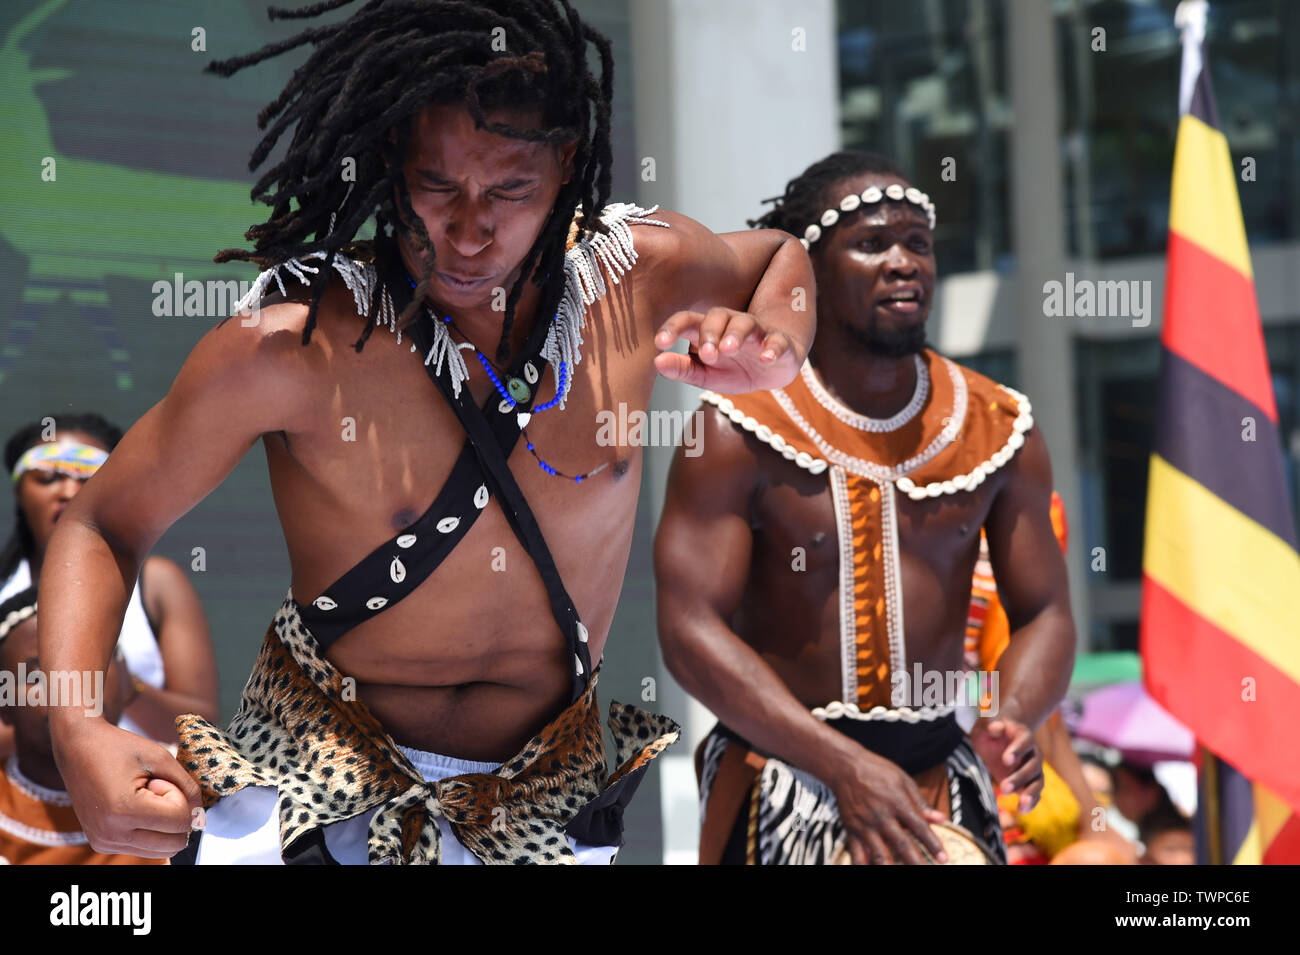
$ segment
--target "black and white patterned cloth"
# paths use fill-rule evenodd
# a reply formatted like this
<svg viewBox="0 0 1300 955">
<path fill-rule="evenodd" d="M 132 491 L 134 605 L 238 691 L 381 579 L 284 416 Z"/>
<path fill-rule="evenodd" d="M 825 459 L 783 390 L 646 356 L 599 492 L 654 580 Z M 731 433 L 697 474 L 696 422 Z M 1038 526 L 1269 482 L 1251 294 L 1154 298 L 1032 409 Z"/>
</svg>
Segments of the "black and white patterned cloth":
<svg viewBox="0 0 1300 955">
<path fill-rule="evenodd" d="M 755 840 L 755 863 L 762 865 L 828 865 L 846 846 L 845 830 L 840 822 L 836 800 L 829 787 L 809 773 L 773 757 L 765 756 L 766 762 L 755 784 L 759 787 Z M 952 823 L 968 831 L 1001 864 L 1007 863 L 998 814 L 995 783 L 963 733 L 944 759 L 947 769 Z M 716 727 L 705 740 L 701 778 L 701 819 L 723 754 L 728 745 L 744 745 L 729 730 Z M 741 863 L 746 862 L 750 820 L 749 799 L 736 819 L 722 862 Z"/>
</svg>

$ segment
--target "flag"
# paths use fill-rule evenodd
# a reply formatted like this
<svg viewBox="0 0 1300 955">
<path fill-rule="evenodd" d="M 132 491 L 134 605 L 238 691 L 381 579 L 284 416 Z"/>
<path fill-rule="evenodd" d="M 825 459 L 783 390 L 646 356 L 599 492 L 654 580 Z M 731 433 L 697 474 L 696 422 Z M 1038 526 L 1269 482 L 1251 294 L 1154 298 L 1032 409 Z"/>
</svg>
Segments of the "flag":
<svg viewBox="0 0 1300 955">
<path fill-rule="evenodd" d="M 1202 761 L 1202 805 L 1208 844 L 1218 844 L 1221 862 L 1300 861 L 1300 763 L 1293 740 L 1300 718 L 1300 553 L 1284 470 L 1279 427 L 1232 158 L 1218 123 L 1203 47 L 1206 3 L 1197 0 L 1181 3 L 1175 18 L 1184 32 L 1179 122 L 1174 161 L 1155 445 L 1150 463 L 1143 562 L 1141 645 L 1147 691 L 1190 729 L 1209 753 Z"/>
</svg>

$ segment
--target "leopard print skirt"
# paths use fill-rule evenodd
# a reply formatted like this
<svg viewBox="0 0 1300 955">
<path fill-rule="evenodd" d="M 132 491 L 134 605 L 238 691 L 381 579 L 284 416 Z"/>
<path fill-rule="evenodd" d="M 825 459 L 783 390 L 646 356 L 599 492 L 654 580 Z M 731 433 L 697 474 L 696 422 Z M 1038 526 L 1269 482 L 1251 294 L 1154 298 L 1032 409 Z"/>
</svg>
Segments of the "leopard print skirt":
<svg viewBox="0 0 1300 955">
<path fill-rule="evenodd" d="M 621 812 L 652 759 L 678 738 L 681 727 L 669 718 L 616 702 L 611 704 L 609 723 L 615 744 L 617 770 L 607 773 L 593 674 L 585 692 L 494 773 L 474 773 L 426 783 L 332 663 L 324 658 L 289 592 L 269 629 L 235 717 L 224 732 L 195 714 L 178 717 L 179 760 L 199 783 L 205 807 L 247 786 L 274 786 L 278 792 L 281 850 L 286 858 L 306 841 L 319 841 L 321 828 L 379 807 L 369 826 L 368 853 L 370 864 L 437 864 L 440 857 L 439 817 L 445 818 L 460 841 L 486 864 L 575 864 L 565 833 L 592 844 L 621 844 Z"/>
</svg>

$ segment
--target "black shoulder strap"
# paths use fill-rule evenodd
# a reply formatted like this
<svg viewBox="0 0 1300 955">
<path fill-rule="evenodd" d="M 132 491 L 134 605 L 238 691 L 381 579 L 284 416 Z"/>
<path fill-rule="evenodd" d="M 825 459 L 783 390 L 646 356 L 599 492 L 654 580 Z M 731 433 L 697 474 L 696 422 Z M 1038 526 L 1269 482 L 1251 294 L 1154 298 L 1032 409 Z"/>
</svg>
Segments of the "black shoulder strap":
<svg viewBox="0 0 1300 955">
<path fill-rule="evenodd" d="M 455 394 L 447 375 L 437 375 L 431 364 L 424 367 L 451 407 L 471 441 L 488 480 L 514 532 L 535 564 L 546 588 L 553 615 L 566 641 L 572 661 L 572 698 L 576 700 L 585 692 L 592 670 L 586 631 L 568 594 L 535 518 L 509 467 L 506 456 L 484 413 L 473 400 L 468 387 Z M 386 244 L 377 243 L 376 265 L 380 281 L 384 283 L 393 299 L 398 315 L 412 299 L 412 291 L 400 260 Z M 541 348 L 549 324 L 540 319 L 527 345 L 514 360 L 510 373 L 517 376 L 526 360 L 542 362 Z M 432 319 L 425 313 L 405 331 L 426 355 L 433 345 Z M 496 423 L 518 428 L 515 412 L 503 404 L 499 409 Z"/>
</svg>

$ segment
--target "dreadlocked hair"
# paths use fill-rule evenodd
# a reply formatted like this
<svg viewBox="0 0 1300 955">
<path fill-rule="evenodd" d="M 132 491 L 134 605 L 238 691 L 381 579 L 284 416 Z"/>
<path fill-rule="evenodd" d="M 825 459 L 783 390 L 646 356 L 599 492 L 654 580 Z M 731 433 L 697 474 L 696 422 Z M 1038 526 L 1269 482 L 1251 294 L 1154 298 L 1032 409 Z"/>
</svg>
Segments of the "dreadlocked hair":
<svg viewBox="0 0 1300 955">
<path fill-rule="evenodd" d="M 368 244 L 356 235 L 373 215 L 377 229 L 410 237 L 422 257 L 422 270 L 411 302 L 397 319 L 401 329 L 416 320 L 435 268 L 435 251 L 426 227 L 413 209 L 403 170 L 416 116 L 426 105 L 464 103 L 480 129 L 520 140 L 557 144 L 577 140 L 573 169 L 508 294 L 497 362 L 507 362 L 516 305 L 530 277 L 542 287 L 541 315 L 554 313 L 564 293 L 564 253 L 577 208 L 577 240 L 609 231 L 599 217 L 608 200 L 612 174 L 611 113 L 613 61 L 609 39 L 582 22 L 568 0 L 370 0 L 345 21 L 311 28 L 247 55 L 209 64 L 206 71 L 225 76 L 309 43 L 315 49 L 278 96 L 258 113 L 258 128 L 267 131 L 250 156 L 250 172 L 261 166 L 291 124 L 295 127 L 284 157 L 264 172 L 251 189 L 252 198 L 272 207 L 270 217 L 244 234 L 255 248 L 222 250 L 213 261 L 249 260 L 264 268 L 323 252 L 325 264 L 310 281 L 310 305 L 302 343 L 309 342 L 336 253 L 364 258 Z M 540 109 L 543 127 L 529 130 L 487 120 L 486 113 L 503 106 Z M 348 5 L 356 0 L 329 0 L 299 9 L 268 8 L 269 19 L 308 19 Z M 588 67 L 588 44 L 596 49 L 601 64 L 598 76 Z M 355 181 L 345 182 L 341 173 L 345 159 L 355 161 Z M 354 347 L 359 353 L 375 326 L 369 323 Z M 492 50 L 504 31 L 505 52 Z M 375 285 L 372 314 L 381 290 Z"/>
<path fill-rule="evenodd" d="M 834 153 L 808 167 L 803 173 L 788 182 L 783 196 L 763 200 L 764 204 L 774 203 L 774 207 L 757 219 L 747 220 L 749 227 L 778 229 L 802 238 L 806 226 L 817 222 L 825 210 L 837 205 L 842 195 L 832 195 L 832 188 L 846 180 L 868 173 L 896 176 L 906 181 L 906 177 L 895 163 L 880 154 L 859 150 L 847 150 Z"/>
</svg>

